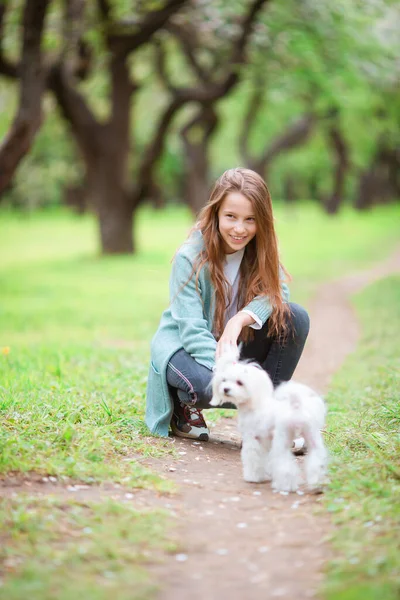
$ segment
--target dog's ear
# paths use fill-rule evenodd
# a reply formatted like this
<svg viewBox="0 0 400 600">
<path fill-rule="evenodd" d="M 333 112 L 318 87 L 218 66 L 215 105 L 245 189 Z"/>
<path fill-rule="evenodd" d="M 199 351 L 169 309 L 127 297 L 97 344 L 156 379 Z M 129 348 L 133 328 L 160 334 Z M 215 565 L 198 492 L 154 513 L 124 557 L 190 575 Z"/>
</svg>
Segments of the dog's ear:
<svg viewBox="0 0 400 600">
<path fill-rule="evenodd" d="M 224 377 L 222 371 L 215 370 L 214 374 L 211 381 L 207 387 L 207 391 L 212 394 L 212 399 L 210 402 L 210 406 L 218 406 L 223 403 L 223 399 L 219 393 L 220 384 L 223 380 Z"/>
<path fill-rule="evenodd" d="M 238 362 L 239 358 L 239 348 L 235 345 L 231 345 L 225 344 L 227 345 L 223 345 L 223 351 L 220 357 L 216 361 L 215 370 L 219 371 L 223 370 L 227 367 Z"/>
<path fill-rule="evenodd" d="M 211 406 L 216 407 L 221 406 L 219 405 L 223 403 L 222 402 L 219 396 L 219 394 L 214 394 L 209 404 Z"/>
</svg>

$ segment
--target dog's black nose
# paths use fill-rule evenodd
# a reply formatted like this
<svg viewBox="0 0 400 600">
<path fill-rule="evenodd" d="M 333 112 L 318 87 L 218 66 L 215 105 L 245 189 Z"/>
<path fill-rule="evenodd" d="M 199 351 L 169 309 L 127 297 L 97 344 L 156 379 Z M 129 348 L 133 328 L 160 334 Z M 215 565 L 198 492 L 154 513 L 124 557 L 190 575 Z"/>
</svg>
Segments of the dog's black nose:
<svg viewBox="0 0 400 600">
<path fill-rule="evenodd" d="M 226 387 L 224 389 L 223 387 L 224 394 L 225 394 L 227 395 L 230 390 L 230 388 Z"/>
</svg>

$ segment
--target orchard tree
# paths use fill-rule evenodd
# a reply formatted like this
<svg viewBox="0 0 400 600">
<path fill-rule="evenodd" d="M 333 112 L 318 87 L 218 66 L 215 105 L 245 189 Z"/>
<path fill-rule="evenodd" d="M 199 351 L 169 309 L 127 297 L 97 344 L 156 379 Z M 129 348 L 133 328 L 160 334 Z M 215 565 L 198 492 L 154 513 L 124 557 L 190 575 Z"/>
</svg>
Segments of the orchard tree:
<svg viewBox="0 0 400 600">
<path fill-rule="evenodd" d="M 0 73 L 8 77 L 19 79 L 20 105 L 14 123 L 0 153 L 0 171 L 3 175 L 1 184 L 4 191 L 40 126 L 43 97 L 46 90 L 52 93 L 76 143 L 83 162 L 85 174 L 82 187 L 69 190 L 69 199 L 81 204 L 87 203 L 98 216 L 102 251 L 106 253 L 133 252 L 133 218 L 139 204 L 156 193 L 158 188 L 154 173 L 164 148 L 167 133 L 177 113 L 187 104 L 199 112 L 182 128 L 191 167 L 188 172 L 188 188 L 195 192 L 197 209 L 203 204 L 205 199 L 204 189 L 196 192 L 195 175 L 199 164 L 193 141 L 193 130 L 196 125 L 207 128 L 206 138 L 212 133 L 216 120 L 214 105 L 237 85 L 240 78 L 240 66 L 246 62 L 246 50 L 257 16 L 268 0 L 249 0 L 245 3 L 237 2 L 227 10 L 227 2 L 206 2 L 178 0 L 139 3 L 134 11 L 128 8 L 126 0 L 98 0 L 95 4 L 82 0 L 64 0 L 62 13 L 58 2 L 41 0 L 40 11 L 36 13 L 34 0 L 25 0 L 22 20 L 23 42 L 20 61 L 5 55 L 5 50 L 0 46 Z M 159 117 L 150 114 L 148 118 L 155 122 L 151 136 L 138 154 L 133 136 L 136 104 L 134 100 L 141 83 L 136 67 L 144 60 L 150 63 L 154 56 L 160 74 L 168 84 L 168 96 Z M 109 102 L 106 116 L 97 114 L 87 82 L 100 71 L 108 78 Z M 165 47 L 166 37 L 177 39 L 189 64 L 171 83 L 164 64 L 177 52 Z M 53 46 L 57 50 L 43 52 L 43 37 L 47 35 L 45 18 L 52 23 Z M 198 25 L 198 44 L 196 49 L 187 36 L 193 23 Z M 17 0 L 2 5 L 1 22 L 12 13 Z M 15 158 L 10 162 L 10 147 L 14 148 Z M 143 47 L 149 51 L 143 60 Z M 154 52 L 149 42 L 155 42 Z"/>
<path fill-rule="evenodd" d="M 6 4 L 4 0 L 0 4 L 0 74 L 12 78 L 19 78 L 19 105 L 8 134 L 0 146 L 0 195 L 7 189 L 20 162 L 30 149 L 35 136 L 40 128 L 42 121 L 42 99 L 46 84 L 47 75 L 41 48 L 45 19 L 51 0 L 28 1 L 25 5 L 22 20 L 22 31 L 21 58 L 18 64 L 6 59 L 3 54 L 3 48 L 4 22 L 6 14 Z"/>
<path fill-rule="evenodd" d="M 0 192 L 6 188 L 20 161 L 26 153 L 40 125 L 44 90 L 51 91 L 78 147 L 85 167 L 84 195 L 99 219 L 101 246 L 104 253 L 133 252 L 133 216 L 138 204 L 145 194 L 154 148 L 160 146 L 176 107 L 172 107 L 164 117 L 163 130 L 156 131 L 156 139 L 149 142 L 149 149 L 141 166 L 137 182 L 133 186 L 129 168 L 132 100 L 137 87 L 132 71 L 131 62 L 136 53 L 167 23 L 168 19 L 184 5 L 186 0 L 169 0 L 165 2 L 143 2 L 136 11 L 126 9 L 122 3 L 99 0 L 93 5 L 82 0 L 65 0 L 63 15 L 57 6 L 54 18 L 60 39 L 56 56 L 42 56 L 42 39 L 46 15 L 52 0 L 25 0 L 22 23 L 22 49 L 20 61 L 15 61 L 5 56 L 2 46 L 0 53 L 0 74 L 19 80 L 20 98 L 17 114 L 9 133 L 0 150 Z M 89 74 L 90 63 L 96 63 L 107 71 L 109 90 L 109 108 L 107 117 L 101 119 L 95 113 L 79 82 Z M 6 14 L 16 8 L 13 1 L 1 4 L 0 20 L 3 27 Z M 0 34 L 5 34 L 2 26 Z"/>
<path fill-rule="evenodd" d="M 293 175 L 291 161 L 287 160 L 286 176 L 290 181 L 297 180 L 297 188 L 305 189 L 304 183 L 314 187 L 318 179 L 324 179 L 322 201 L 326 211 L 333 214 L 339 210 L 352 180 L 359 176 L 359 169 L 366 156 L 366 148 L 370 148 L 371 174 L 363 165 L 362 172 L 365 181 L 371 181 L 373 171 L 381 174 L 375 178 L 381 182 L 391 172 L 392 186 L 387 185 L 387 196 L 394 185 L 395 159 L 393 155 L 389 166 L 390 147 L 393 153 L 398 146 L 398 102 L 393 91 L 399 76 L 397 56 L 399 49 L 398 32 L 400 16 L 390 0 L 368 1 L 362 5 L 352 0 L 338 0 L 332 4 L 326 0 L 316 3 L 311 0 L 285 0 L 279 3 L 273 3 L 267 17 L 260 23 L 245 79 L 246 99 L 239 139 L 240 152 L 244 163 L 268 178 L 277 158 L 295 149 L 297 153 L 306 143 L 312 146 L 314 141 L 324 139 L 324 159 L 330 170 L 319 171 L 320 159 L 313 161 L 313 153 L 309 152 L 310 164 Z M 285 172 L 283 157 L 280 161 L 280 172 Z M 386 160 L 386 167 L 377 165 Z M 367 185 L 362 185 L 361 197 Z M 383 138 L 386 145 L 381 153 Z M 278 114 L 287 115 L 277 119 Z M 369 137 L 360 143 L 360 138 Z M 280 120 L 280 128 L 275 125 Z"/>
<path fill-rule="evenodd" d="M 223 0 L 203 0 L 194 6 L 188 5 L 177 15 L 171 18 L 165 29 L 169 36 L 164 35 L 157 43 L 158 65 L 158 73 L 174 102 L 184 99 L 193 106 L 193 110 L 180 127 L 180 134 L 183 144 L 184 176 L 184 199 L 195 215 L 202 208 L 209 194 L 209 160 L 210 144 L 219 126 L 218 103 L 232 94 L 240 82 L 249 61 L 249 50 L 255 30 L 270 0 L 254 0 L 246 4 L 233 0 L 228 4 Z M 182 56 L 187 67 L 190 84 L 185 86 L 173 73 L 173 68 L 168 69 L 168 55 L 165 48 L 174 41 L 177 45 L 177 50 Z"/>
</svg>

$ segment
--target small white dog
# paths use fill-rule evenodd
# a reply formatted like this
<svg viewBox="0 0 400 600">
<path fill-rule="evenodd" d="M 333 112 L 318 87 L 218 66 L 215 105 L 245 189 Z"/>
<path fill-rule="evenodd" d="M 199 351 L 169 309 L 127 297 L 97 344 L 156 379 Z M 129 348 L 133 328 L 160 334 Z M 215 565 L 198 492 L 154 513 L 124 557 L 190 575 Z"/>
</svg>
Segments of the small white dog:
<svg viewBox="0 0 400 600">
<path fill-rule="evenodd" d="M 226 351 L 216 364 L 212 385 L 213 391 L 212 406 L 218 406 L 230 401 L 238 407 L 238 425 L 242 440 L 241 455 L 244 481 L 255 482 L 272 481 L 273 488 L 279 491 L 296 491 L 301 481 L 300 470 L 291 450 L 294 437 L 303 436 L 308 448 L 305 464 L 306 481 L 309 488 L 314 488 L 322 483 L 326 468 L 327 456 L 320 430 L 324 425 L 326 411 L 323 399 L 305 385 L 291 381 L 280 385 L 275 391 L 268 374 L 255 363 L 239 361 L 237 349 Z"/>
<path fill-rule="evenodd" d="M 318 488 L 323 482 L 326 474 L 327 460 L 327 454 L 321 432 L 325 424 L 326 408 L 324 401 L 319 395 L 306 385 L 293 381 L 289 381 L 279 385 L 274 392 L 275 406 L 275 424 L 273 441 L 271 451 L 271 461 L 273 465 L 273 487 L 280 491 L 296 491 L 301 481 L 300 470 L 291 450 L 293 439 L 300 436 L 304 438 L 308 451 L 304 461 L 305 477 L 308 488 L 313 489 Z"/>
</svg>

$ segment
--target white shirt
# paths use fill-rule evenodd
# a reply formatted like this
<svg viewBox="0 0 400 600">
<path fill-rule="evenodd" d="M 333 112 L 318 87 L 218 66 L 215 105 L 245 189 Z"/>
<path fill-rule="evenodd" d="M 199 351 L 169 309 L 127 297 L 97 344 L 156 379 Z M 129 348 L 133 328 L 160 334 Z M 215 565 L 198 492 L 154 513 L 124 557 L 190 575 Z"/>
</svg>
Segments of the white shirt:
<svg viewBox="0 0 400 600">
<path fill-rule="evenodd" d="M 224 273 L 225 277 L 232 287 L 232 299 L 230 304 L 225 313 L 225 325 L 230 318 L 237 314 L 238 310 L 237 304 L 238 300 L 239 282 L 240 278 L 239 273 L 241 263 L 245 248 L 231 254 L 227 254 L 225 258 L 224 269 Z M 244 309 L 243 311 L 250 315 L 254 320 L 256 322 L 249 326 L 257 330 L 262 328 L 262 323 L 258 317 L 250 310 Z"/>
</svg>

